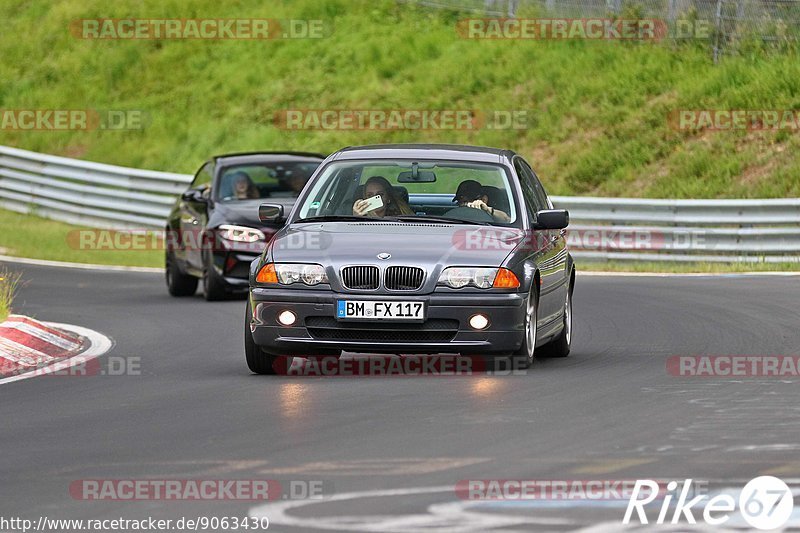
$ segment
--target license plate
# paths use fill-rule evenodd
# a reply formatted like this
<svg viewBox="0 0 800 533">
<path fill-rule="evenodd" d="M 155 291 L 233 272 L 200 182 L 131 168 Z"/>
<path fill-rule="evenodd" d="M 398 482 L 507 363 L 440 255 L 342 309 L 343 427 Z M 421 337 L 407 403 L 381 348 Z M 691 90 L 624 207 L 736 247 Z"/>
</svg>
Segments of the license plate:
<svg viewBox="0 0 800 533">
<path fill-rule="evenodd" d="M 337 318 L 342 319 L 368 319 L 391 320 L 424 320 L 425 316 L 423 302 L 413 301 L 369 301 L 337 300 Z"/>
</svg>

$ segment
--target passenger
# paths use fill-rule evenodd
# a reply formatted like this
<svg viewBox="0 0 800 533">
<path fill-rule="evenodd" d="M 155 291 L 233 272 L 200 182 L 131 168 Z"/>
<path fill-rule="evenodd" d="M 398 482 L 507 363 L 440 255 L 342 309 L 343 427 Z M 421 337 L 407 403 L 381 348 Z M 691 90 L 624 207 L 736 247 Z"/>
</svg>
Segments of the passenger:
<svg viewBox="0 0 800 533">
<path fill-rule="evenodd" d="M 288 180 L 288 184 L 292 191 L 295 195 L 299 195 L 302 191 L 306 184 L 308 178 L 302 174 L 297 172 L 291 175 Z"/>
<path fill-rule="evenodd" d="M 399 197 L 387 179 L 381 176 L 373 176 L 368 179 L 364 186 L 363 198 L 357 199 L 354 204 L 352 209 L 353 215 L 376 217 L 409 215 L 415 215 L 414 211 L 410 207 L 403 199 Z M 366 200 L 377 195 L 381 195 L 383 206 L 377 209 L 367 212 L 366 208 L 368 205 Z"/>
<path fill-rule="evenodd" d="M 511 217 L 504 211 L 497 207 L 498 204 L 508 204 L 507 197 L 505 202 L 501 201 L 506 194 L 506 191 L 497 187 L 487 186 L 483 186 L 481 200 L 490 207 L 490 214 L 497 220 L 501 222 L 511 222 Z"/>
<path fill-rule="evenodd" d="M 279 182 L 279 186 L 283 191 L 287 191 L 294 196 L 299 196 L 306 184 L 310 176 L 298 166 L 291 170 L 287 170 L 283 175 L 278 178 Z"/>
<path fill-rule="evenodd" d="M 458 206 L 479 209 L 491 216 L 494 220 L 502 222 L 510 222 L 511 219 L 509 215 L 503 211 L 496 209 L 488 204 L 489 198 L 481 184 L 474 180 L 465 180 L 459 184 L 454 199 Z"/>
<path fill-rule="evenodd" d="M 253 199 L 260 198 L 260 194 L 258 189 L 252 181 L 248 174 L 242 171 L 237 171 L 232 174 L 233 188 L 234 198 L 238 200 Z"/>
</svg>

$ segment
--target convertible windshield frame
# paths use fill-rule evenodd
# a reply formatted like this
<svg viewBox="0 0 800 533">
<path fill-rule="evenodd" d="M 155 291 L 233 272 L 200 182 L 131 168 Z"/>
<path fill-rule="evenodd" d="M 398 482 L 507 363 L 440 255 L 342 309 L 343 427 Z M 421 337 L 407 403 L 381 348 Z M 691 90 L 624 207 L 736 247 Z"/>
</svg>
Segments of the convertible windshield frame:
<svg viewBox="0 0 800 533">
<path fill-rule="evenodd" d="M 238 199 L 230 196 L 223 196 L 223 180 L 230 174 L 245 169 L 263 168 L 268 172 L 275 172 L 275 167 L 293 167 L 293 171 L 305 165 L 312 166 L 317 165 L 314 169 L 310 171 L 304 179 L 305 186 L 316 173 L 321 162 L 307 161 L 291 161 L 278 160 L 274 161 L 264 161 L 229 164 L 219 167 L 212 192 L 214 201 L 224 203 L 232 203 L 244 201 L 258 201 L 267 202 L 271 199 L 288 199 L 297 200 L 299 193 L 293 190 L 289 180 L 281 181 L 281 178 L 275 177 L 276 183 L 283 185 L 274 189 L 270 195 L 257 198 Z M 254 180 L 254 184 L 263 186 L 266 184 L 259 180 Z"/>
<path fill-rule="evenodd" d="M 489 222 L 474 222 L 474 224 L 514 228 L 523 228 L 525 223 L 525 207 L 520 198 L 519 186 L 515 175 L 509 166 L 500 162 L 492 162 L 437 158 L 435 159 L 422 157 L 418 158 L 371 158 L 340 160 L 332 160 L 317 169 L 303 193 L 297 200 L 287 220 L 287 225 L 297 221 L 310 222 L 315 216 L 307 216 L 306 204 L 314 197 L 319 197 L 322 192 L 320 188 L 324 183 L 332 181 L 328 174 L 332 167 L 341 167 L 340 169 L 364 167 L 387 167 L 396 166 L 403 169 L 410 168 L 412 163 L 417 162 L 420 169 L 428 169 L 436 167 L 461 168 L 479 170 L 482 166 L 488 170 L 501 171 L 504 182 L 506 194 L 509 198 L 509 215 L 513 217 L 511 222 L 506 223 L 496 220 Z M 421 223 L 430 223 L 431 218 L 441 218 L 443 223 L 453 220 L 444 215 L 440 216 L 429 214 L 420 215 Z M 406 186 L 410 183 L 397 183 L 390 179 L 393 184 Z M 416 215 L 403 215 L 403 217 L 412 218 Z M 348 216 L 349 212 L 337 214 Z M 325 213 L 322 217 L 328 216 L 333 213 Z M 362 179 L 359 171 L 358 182 Z M 391 221 L 391 215 L 385 219 Z M 356 176 L 350 178 L 355 182 Z M 322 187 L 328 189 L 329 184 Z M 435 194 L 433 193 L 418 193 L 422 194 Z M 471 221 L 464 221 L 467 225 Z M 454 184 L 453 189 L 458 185 Z"/>
</svg>

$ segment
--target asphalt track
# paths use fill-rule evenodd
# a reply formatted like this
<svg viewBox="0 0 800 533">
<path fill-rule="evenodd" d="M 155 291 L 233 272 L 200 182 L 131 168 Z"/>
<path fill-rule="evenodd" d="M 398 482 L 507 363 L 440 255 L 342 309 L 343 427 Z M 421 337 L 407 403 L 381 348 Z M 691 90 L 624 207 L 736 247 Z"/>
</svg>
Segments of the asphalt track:
<svg viewBox="0 0 800 533">
<path fill-rule="evenodd" d="M 141 375 L 39 377 L 0 386 L 0 517 L 127 518 L 267 515 L 276 531 L 323 529 L 399 531 L 440 530 L 619 530 L 623 509 L 611 503 L 506 504 L 465 502 L 455 495 L 454 484 L 466 479 L 696 479 L 735 487 L 760 474 L 774 474 L 793 484 L 800 478 L 800 389 L 796 378 L 685 378 L 668 375 L 665 361 L 672 355 L 725 354 L 800 354 L 800 285 L 797 277 L 735 276 L 709 277 L 579 277 L 575 293 L 573 354 L 567 359 L 542 359 L 524 376 L 487 376 L 315 378 L 254 376 L 245 367 L 241 334 L 244 301 L 208 303 L 201 298 L 170 299 L 159 274 L 91 271 L 26 265 L 8 265 L 23 272 L 26 282 L 17 299 L 17 311 L 50 321 L 72 323 L 105 333 L 116 341 L 109 356 L 139 361 Z M 84 501 L 70 497 L 70 482 L 85 479 L 171 478 L 321 480 L 334 501 L 280 501 L 260 508 L 252 502 Z"/>
</svg>

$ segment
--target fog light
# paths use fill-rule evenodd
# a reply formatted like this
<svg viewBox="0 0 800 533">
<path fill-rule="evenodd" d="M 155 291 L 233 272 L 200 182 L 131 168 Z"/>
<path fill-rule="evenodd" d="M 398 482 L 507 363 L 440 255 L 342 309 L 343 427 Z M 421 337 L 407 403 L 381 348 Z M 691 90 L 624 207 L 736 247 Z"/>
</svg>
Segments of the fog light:
<svg viewBox="0 0 800 533">
<path fill-rule="evenodd" d="M 283 310 L 278 316 L 278 322 L 286 326 L 290 326 L 294 324 L 296 320 L 296 316 L 294 312 L 287 310 Z"/>
<path fill-rule="evenodd" d="M 478 330 L 482 330 L 489 326 L 489 318 L 482 314 L 477 314 L 470 317 L 469 321 L 469 325 L 474 329 Z"/>
</svg>

